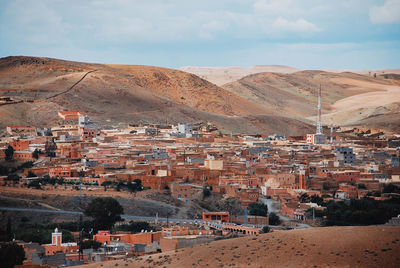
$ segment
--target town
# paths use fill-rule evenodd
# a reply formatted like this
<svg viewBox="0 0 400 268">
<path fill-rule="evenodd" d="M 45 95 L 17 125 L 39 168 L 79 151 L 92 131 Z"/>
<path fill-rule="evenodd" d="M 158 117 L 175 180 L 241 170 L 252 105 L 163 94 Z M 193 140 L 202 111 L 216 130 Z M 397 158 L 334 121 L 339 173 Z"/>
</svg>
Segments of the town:
<svg viewBox="0 0 400 268">
<path fill-rule="evenodd" d="M 2 220 L 11 226 L 0 232 L 24 248 L 25 258 L 22 267 L 31 265 L 68 266 L 93 263 L 172 251 L 220 239 L 244 236 L 254 236 L 264 232 L 331 225 L 364 225 L 377 224 L 400 225 L 399 204 L 391 200 L 398 200 L 400 193 L 400 135 L 349 128 L 332 127 L 324 129 L 318 123 L 316 134 L 284 137 L 278 134 L 267 136 L 223 133 L 211 123 L 147 124 L 129 124 L 116 127 L 98 124 L 90 119 L 90 115 L 79 111 L 60 111 L 58 124 L 49 128 L 38 128 L 34 126 L 8 126 L 5 133 L 0 139 L 0 188 L 3 198 L 14 195 L 57 196 L 75 196 L 80 209 L 55 208 L 50 204 L 30 208 L 38 214 L 58 213 L 58 219 L 46 224 L 53 231 L 44 238 L 50 243 L 33 242 L 16 235 L 18 223 L 27 228 L 30 218 L 13 217 L 30 210 L 2 201 Z M 145 213 L 120 205 L 115 199 L 143 200 L 149 196 L 158 197 L 151 201 L 157 208 L 148 207 Z M 121 208 L 113 222 L 98 221 L 96 211 L 108 208 Z M 68 230 L 67 221 L 75 225 Z"/>
</svg>

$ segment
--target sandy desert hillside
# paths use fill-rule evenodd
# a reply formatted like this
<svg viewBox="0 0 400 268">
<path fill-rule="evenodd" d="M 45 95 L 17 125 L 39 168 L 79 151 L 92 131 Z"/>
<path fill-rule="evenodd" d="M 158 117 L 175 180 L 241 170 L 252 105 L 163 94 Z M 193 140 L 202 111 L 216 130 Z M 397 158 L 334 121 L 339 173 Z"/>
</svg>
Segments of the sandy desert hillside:
<svg viewBox="0 0 400 268">
<path fill-rule="evenodd" d="M 217 85 L 221 85 L 235 81 L 252 74 L 264 72 L 290 73 L 292 73 L 300 70 L 292 67 L 279 65 L 259 65 L 257 66 L 252 66 L 247 68 L 239 67 L 203 67 L 189 66 L 181 67 L 180 70 L 194 74 Z"/>
<path fill-rule="evenodd" d="M 0 106 L 0 127 L 12 124 L 29 124 L 39 126 L 44 126 L 56 122 L 58 110 L 78 110 L 86 112 L 94 119 L 102 122 L 121 123 L 136 123 L 141 122 L 166 123 L 209 121 L 215 124 L 225 132 L 272 133 L 277 132 L 287 134 L 304 133 L 310 130 L 310 125 L 297 120 L 278 116 L 262 106 L 252 102 L 196 76 L 182 71 L 150 66 L 93 64 L 35 57 L 24 57 L 9 57 L 0 59 L 0 90 L 1 96 L 11 98 L 11 102 Z"/>
<path fill-rule="evenodd" d="M 294 73 L 300 71 L 300 69 L 288 66 L 280 65 L 259 65 L 246 68 L 237 66 L 227 67 L 210 67 L 188 66 L 181 67 L 180 70 L 194 74 L 219 86 L 236 81 L 246 76 L 253 74 L 265 72 L 272 72 L 286 74 Z M 388 69 L 366 70 L 346 70 L 328 69 L 323 71 L 334 73 L 352 72 L 353 73 L 372 76 L 375 74 L 377 75 L 394 74 L 400 74 L 400 69 Z"/>
<path fill-rule="evenodd" d="M 325 227 L 284 231 L 277 231 L 256 236 L 217 241 L 202 245 L 181 249 L 176 252 L 170 252 L 124 260 L 88 265 L 84 267 L 157 267 L 264 267 L 400 267 L 400 256 L 396 253 L 400 252 L 400 228 L 385 226 L 355 226 L 353 227 Z"/>
<path fill-rule="evenodd" d="M 379 76 L 375 77 L 347 72 L 335 73 L 320 71 L 300 71 L 291 74 L 271 73 L 260 73 L 247 76 L 234 82 L 223 85 L 222 87 L 244 98 L 274 110 L 279 110 L 296 118 L 302 118 L 311 122 L 315 120 L 317 96 L 317 91 L 321 85 L 322 91 L 323 113 L 323 123 L 330 125 L 349 125 L 374 127 L 392 130 L 398 130 L 400 126 L 398 117 L 400 96 L 400 85 L 396 75 Z"/>
</svg>

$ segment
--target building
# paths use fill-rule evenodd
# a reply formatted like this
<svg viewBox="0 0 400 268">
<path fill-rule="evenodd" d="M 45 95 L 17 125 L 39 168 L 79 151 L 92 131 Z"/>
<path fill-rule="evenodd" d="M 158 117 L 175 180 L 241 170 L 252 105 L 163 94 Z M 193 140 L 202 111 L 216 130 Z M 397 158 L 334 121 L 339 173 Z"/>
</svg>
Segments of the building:
<svg viewBox="0 0 400 268">
<path fill-rule="evenodd" d="M 63 120 L 78 120 L 79 116 L 84 115 L 77 111 L 59 111 L 58 113 L 58 117 L 59 117 Z"/>
<path fill-rule="evenodd" d="M 355 154 L 353 153 L 353 149 L 350 147 L 335 147 L 334 151 L 336 155 L 336 161 L 337 159 L 340 163 L 347 164 L 353 164 L 355 159 Z"/>
<path fill-rule="evenodd" d="M 98 231 L 98 233 L 97 234 L 93 236 L 93 240 L 99 241 L 103 244 L 109 244 L 113 242 L 123 242 L 131 245 L 140 244 L 150 245 L 154 242 L 159 242 L 162 236 L 162 232 L 144 232 L 135 234 L 125 233 L 112 234 L 111 235 L 109 231 Z"/>
<path fill-rule="evenodd" d="M 21 139 L 16 139 L 9 142 L 9 145 L 12 146 L 15 151 L 24 151 L 29 149 L 30 141 L 31 140 Z"/>
<path fill-rule="evenodd" d="M 193 198 L 194 194 L 199 193 L 202 189 L 202 187 L 200 186 L 189 184 L 179 184 L 173 183 L 170 188 L 171 190 L 171 195 L 176 198 L 185 200 L 189 200 Z"/>
<path fill-rule="evenodd" d="M 230 220 L 230 216 L 229 212 L 203 212 L 202 215 L 203 220 L 206 221 L 214 221 L 229 222 Z"/>
<path fill-rule="evenodd" d="M 223 170 L 224 165 L 223 164 L 223 160 L 207 159 L 204 162 L 205 169 L 206 168 L 212 170 Z"/>
<path fill-rule="evenodd" d="M 57 166 L 53 167 L 50 167 L 49 170 L 49 176 L 53 178 L 54 177 L 71 177 L 71 166 Z"/>
<path fill-rule="evenodd" d="M 62 243 L 62 232 L 59 232 L 57 227 L 52 234 L 52 243 L 43 245 L 45 248 L 45 254 L 48 255 L 53 255 L 59 252 L 62 252 L 66 254 L 73 253 L 78 253 L 79 247 L 76 242 L 66 243 Z"/>
<path fill-rule="evenodd" d="M 33 136 L 37 135 L 35 127 L 27 126 L 7 126 L 6 130 L 7 134 L 11 135 L 28 136 Z"/>
</svg>

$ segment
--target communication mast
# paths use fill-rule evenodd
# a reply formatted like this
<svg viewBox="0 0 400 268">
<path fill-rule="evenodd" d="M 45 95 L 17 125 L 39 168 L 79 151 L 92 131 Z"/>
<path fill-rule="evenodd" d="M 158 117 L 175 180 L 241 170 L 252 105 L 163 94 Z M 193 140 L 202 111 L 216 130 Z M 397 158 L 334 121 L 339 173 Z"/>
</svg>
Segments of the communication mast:
<svg viewBox="0 0 400 268">
<path fill-rule="evenodd" d="M 318 96 L 318 104 L 317 108 L 318 106 L 317 123 L 316 134 L 319 135 L 319 134 L 323 134 L 322 131 L 321 114 L 321 84 L 319 89 Z"/>
</svg>

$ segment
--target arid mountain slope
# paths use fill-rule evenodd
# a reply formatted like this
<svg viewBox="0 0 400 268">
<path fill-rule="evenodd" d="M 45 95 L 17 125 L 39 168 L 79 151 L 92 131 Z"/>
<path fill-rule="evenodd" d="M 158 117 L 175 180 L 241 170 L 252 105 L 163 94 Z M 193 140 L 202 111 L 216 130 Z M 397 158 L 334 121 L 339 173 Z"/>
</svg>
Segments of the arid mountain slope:
<svg viewBox="0 0 400 268">
<path fill-rule="evenodd" d="M 87 112 L 92 118 L 101 122 L 108 122 L 115 124 L 122 122 L 129 123 L 146 122 L 157 123 L 169 121 L 173 123 L 182 122 L 211 121 L 227 132 L 268 133 L 272 131 L 286 134 L 305 133 L 311 126 L 295 120 L 283 118 L 282 122 L 277 118 L 271 118 L 278 113 L 269 113 L 267 108 L 243 98 L 194 75 L 177 70 L 148 66 L 92 64 L 45 58 L 29 57 L 9 57 L 0 59 L 0 92 L 2 97 L 8 97 L 19 103 L 0 106 L 0 127 L 12 124 L 33 124 L 39 126 L 48 125 L 55 122 L 58 110 L 79 110 Z M 284 132 L 284 129 L 294 131 L 290 133 Z M 251 116 L 251 120 L 246 119 Z"/>
<path fill-rule="evenodd" d="M 346 72 L 342 73 L 332 73 L 321 71 L 301 71 L 290 74 L 268 73 L 260 73 L 247 76 L 237 81 L 223 85 L 222 87 L 242 97 L 271 109 L 281 111 L 288 116 L 313 121 L 315 120 L 318 89 L 321 85 L 322 91 L 323 113 L 323 121 L 325 124 L 348 125 L 361 125 L 367 122 L 362 121 L 368 117 L 380 114 L 388 114 L 386 120 L 390 120 L 395 118 L 395 113 L 400 112 L 393 105 L 384 109 L 379 109 L 384 106 L 400 101 L 400 89 L 398 81 L 391 79 L 385 79 L 382 75 L 376 78 L 364 75 Z M 387 122 L 380 125 L 385 128 L 396 129 L 400 126 Z M 359 109 L 364 110 L 360 115 Z"/>
<path fill-rule="evenodd" d="M 189 66 L 181 67 L 180 70 L 194 74 L 217 85 L 222 85 L 228 83 L 233 82 L 242 78 L 248 75 L 264 72 L 290 73 L 298 71 L 298 69 L 292 67 L 277 65 L 259 65 L 246 68 L 238 67 L 203 67 Z"/>
<path fill-rule="evenodd" d="M 216 84 L 220 86 L 224 84 L 233 82 L 242 78 L 249 75 L 264 72 L 272 72 L 286 74 L 294 73 L 301 70 L 290 66 L 274 65 L 259 65 L 246 68 L 237 66 L 227 67 L 209 67 L 187 66 L 181 67 L 180 70 L 194 74 L 204 79 Z M 353 72 L 351 73 L 373 76 L 374 74 L 378 75 L 393 74 L 400 74 L 400 69 L 389 69 L 367 70 L 342 70 L 328 69 L 323 71 L 334 73 Z"/>
<path fill-rule="evenodd" d="M 382 267 L 400 267 L 400 258 L 398 254 L 400 250 L 400 228 L 385 226 L 355 226 L 353 227 L 326 227 L 280 231 L 254 236 L 217 241 L 192 247 L 155 255 L 88 265 L 83 267 L 101 267 L 106 268 L 119 266 L 138 267 L 248 267 Z"/>
</svg>

